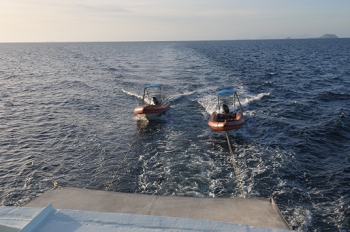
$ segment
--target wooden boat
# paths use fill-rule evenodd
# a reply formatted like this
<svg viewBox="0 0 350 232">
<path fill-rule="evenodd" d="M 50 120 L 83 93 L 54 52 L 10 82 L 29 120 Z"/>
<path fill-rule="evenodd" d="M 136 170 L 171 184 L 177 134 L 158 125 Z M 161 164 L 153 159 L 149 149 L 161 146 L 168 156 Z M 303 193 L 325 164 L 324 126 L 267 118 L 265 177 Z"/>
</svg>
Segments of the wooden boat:
<svg viewBox="0 0 350 232">
<path fill-rule="evenodd" d="M 140 115 L 144 115 L 148 120 L 153 119 L 158 116 L 158 115 L 167 111 L 170 107 L 170 103 L 165 101 L 164 99 L 163 90 L 163 86 L 160 84 L 150 84 L 145 86 L 142 101 L 142 105 L 137 107 L 134 109 L 134 113 Z"/>
<path fill-rule="evenodd" d="M 241 128 L 244 124 L 243 109 L 240 102 L 236 91 L 228 89 L 218 90 L 218 96 L 217 111 L 213 112 L 210 117 L 208 123 L 209 127 L 214 130 L 219 131 L 224 131 L 235 130 Z M 228 106 L 232 101 L 233 105 L 233 109 L 232 112 Z"/>
</svg>

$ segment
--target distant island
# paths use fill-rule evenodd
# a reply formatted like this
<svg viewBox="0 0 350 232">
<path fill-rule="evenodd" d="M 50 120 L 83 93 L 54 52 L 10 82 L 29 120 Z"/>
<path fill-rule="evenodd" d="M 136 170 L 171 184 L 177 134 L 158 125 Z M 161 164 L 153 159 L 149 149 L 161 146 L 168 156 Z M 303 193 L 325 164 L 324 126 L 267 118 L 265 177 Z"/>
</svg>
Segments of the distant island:
<svg viewBox="0 0 350 232">
<path fill-rule="evenodd" d="M 302 39 L 338 39 L 339 37 L 337 35 L 333 34 L 325 34 L 320 37 L 310 37 L 312 36 L 306 37 L 307 36 L 301 37 L 300 36 L 297 38 Z M 287 37 L 284 39 L 292 39 L 291 37 Z"/>
<path fill-rule="evenodd" d="M 318 38 L 323 39 L 331 39 L 340 38 L 334 34 L 325 34 L 320 37 Z"/>
</svg>

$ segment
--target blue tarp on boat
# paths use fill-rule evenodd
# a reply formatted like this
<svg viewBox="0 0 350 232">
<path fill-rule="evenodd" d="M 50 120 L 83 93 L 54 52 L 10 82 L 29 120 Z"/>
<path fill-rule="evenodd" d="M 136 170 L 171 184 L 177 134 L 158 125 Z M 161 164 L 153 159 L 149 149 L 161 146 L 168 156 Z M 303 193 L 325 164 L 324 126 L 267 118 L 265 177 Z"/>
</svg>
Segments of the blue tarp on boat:
<svg viewBox="0 0 350 232">
<path fill-rule="evenodd" d="M 219 90 L 218 93 L 219 95 L 228 94 L 233 94 L 234 92 L 234 90 L 230 90 L 226 89 L 224 90 Z"/>
<path fill-rule="evenodd" d="M 150 85 L 146 85 L 145 88 L 158 87 L 161 85 L 159 84 L 148 84 Z"/>
</svg>

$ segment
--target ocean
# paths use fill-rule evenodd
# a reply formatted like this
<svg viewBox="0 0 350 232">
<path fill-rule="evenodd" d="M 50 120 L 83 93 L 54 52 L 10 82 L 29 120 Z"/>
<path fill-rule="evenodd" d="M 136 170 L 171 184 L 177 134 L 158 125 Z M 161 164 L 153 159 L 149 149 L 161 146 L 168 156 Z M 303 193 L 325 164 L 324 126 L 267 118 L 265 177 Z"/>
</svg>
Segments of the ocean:
<svg viewBox="0 0 350 232">
<path fill-rule="evenodd" d="M 0 192 L 1 206 L 21 206 L 55 186 L 66 186 L 100 190 L 145 194 L 227 198 L 242 197 L 242 187 L 246 197 L 268 197 L 272 194 L 276 194 L 275 200 L 288 223 L 296 231 L 350 231 L 350 39 L 291 39 L 285 40 L 217 41 L 149 42 L 41 43 L 0 43 Z M 233 166 L 225 133 L 210 130 L 207 123 L 211 112 L 215 109 L 217 89 L 228 88 L 236 90 L 243 106 L 246 123 L 240 130 L 228 132 L 237 167 Z M 166 97 L 171 102 L 171 108 L 156 120 L 148 122 L 133 115 L 133 109 L 140 104 L 144 86 L 151 83 L 163 84 Z"/>
</svg>

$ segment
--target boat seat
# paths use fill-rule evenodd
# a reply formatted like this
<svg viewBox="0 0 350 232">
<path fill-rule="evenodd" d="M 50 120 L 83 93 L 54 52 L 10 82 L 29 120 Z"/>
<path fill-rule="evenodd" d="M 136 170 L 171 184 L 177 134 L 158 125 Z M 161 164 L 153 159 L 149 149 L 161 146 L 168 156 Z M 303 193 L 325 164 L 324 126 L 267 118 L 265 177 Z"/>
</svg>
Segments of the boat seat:
<svg viewBox="0 0 350 232">
<path fill-rule="evenodd" d="M 236 120 L 236 116 L 235 113 L 229 113 L 227 114 L 217 114 L 217 121 L 220 122 L 224 122 L 225 120 L 227 121 L 231 121 Z"/>
</svg>

